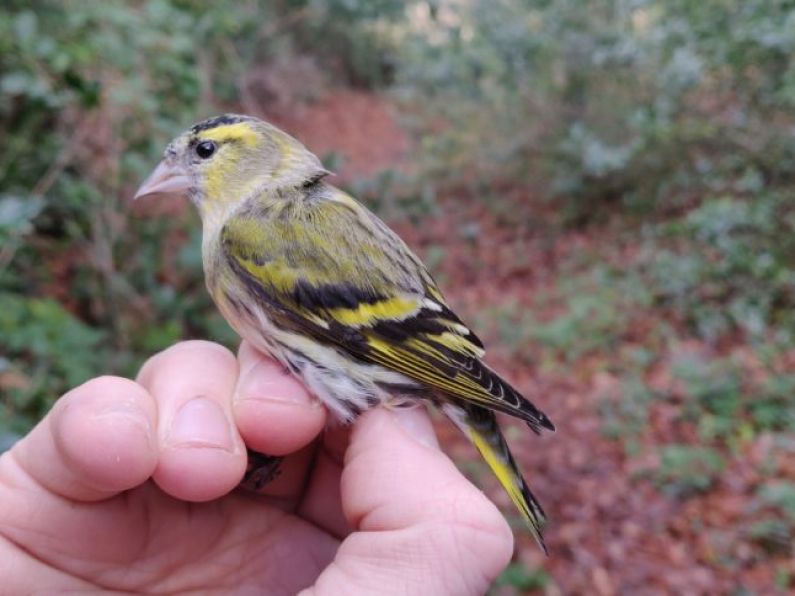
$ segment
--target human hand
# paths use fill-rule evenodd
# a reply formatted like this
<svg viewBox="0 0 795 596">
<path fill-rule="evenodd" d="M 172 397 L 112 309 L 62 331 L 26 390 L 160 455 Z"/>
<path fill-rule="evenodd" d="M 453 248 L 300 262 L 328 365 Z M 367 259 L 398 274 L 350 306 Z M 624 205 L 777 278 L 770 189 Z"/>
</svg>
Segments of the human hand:
<svg viewBox="0 0 795 596">
<path fill-rule="evenodd" d="M 65 394 L 35 428 L 0 459 L 0 594 L 109 590 L 142 593 L 201 593 L 334 594 L 482 594 L 507 563 L 512 553 L 512 534 L 495 506 L 464 478 L 440 450 L 424 409 L 370 410 L 350 429 L 339 427 L 325 431 L 326 413 L 295 378 L 244 343 L 237 358 L 217 344 L 195 341 L 178 344 L 148 360 L 135 382 L 117 377 L 96 378 Z M 246 446 L 264 453 L 285 456 L 280 475 L 257 495 L 236 489 L 246 467 Z"/>
</svg>

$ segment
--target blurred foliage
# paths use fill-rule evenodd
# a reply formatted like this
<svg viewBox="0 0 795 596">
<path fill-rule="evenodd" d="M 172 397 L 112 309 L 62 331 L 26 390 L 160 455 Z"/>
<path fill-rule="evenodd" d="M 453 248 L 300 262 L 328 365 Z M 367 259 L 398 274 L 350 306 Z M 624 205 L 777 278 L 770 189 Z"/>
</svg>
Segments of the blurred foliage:
<svg viewBox="0 0 795 596">
<path fill-rule="evenodd" d="M 16 357 L 10 362 L 6 361 L 2 371 L 6 378 L 8 397 L 2 404 L 4 417 L 10 417 L 17 425 L 26 421 L 21 415 L 41 407 L 48 407 L 64 388 L 78 385 L 96 373 L 104 362 L 98 351 L 105 335 L 102 331 L 88 326 L 77 319 L 53 299 L 26 298 L 4 292 L 0 297 L 4 308 L 0 312 L 0 334 L 3 338 L 3 348 Z M 24 371 L 18 359 L 26 363 Z"/>
<path fill-rule="evenodd" d="M 761 432 L 772 431 L 795 432 L 795 376 L 769 374 L 764 382 L 752 388 L 743 386 L 743 369 L 730 359 L 707 361 L 691 358 L 674 363 L 674 374 L 684 382 L 684 388 L 690 399 L 683 408 L 683 416 L 693 421 L 702 439 L 706 441 L 717 439 L 729 440 L 741 438 L 749 438 Z"/>
<path fill-rule="evenodd" d="M 660 226 L 658 236 L 644 263 L 660 304 L 682 314 L 699 335 L 713 342 L 736 330 L 741 330 L 752 339 L 759 341 L 769 338 L 783 345 L 792 345 L 795 328 L 795 261 L 795 215 L 791 193 L 783 192 L 761 192 L 751 200 L 728 196 L 707 197 L 701 205 L 681 217 Z"/>
<path fill-rule="evenodd" d="M 599 406 L 599 410 L 602 417 L 602 432 L 605 436 L 617 440 L 623 440 L 629 455 L 633 455 L 640 450 L 635 440 L 649 427 L 649 409 L 656 397 L 654 391 L 650 389 L 639 375 L 633 374 L 626 377 L 617 389 L 617 394 L 602 396 Z"/>
<path fill-rule="evenodd" d="M 768 514 L 753 522 L 748 529 L 750 536 L 764 548 L 771 552 L 787 553 L 795 536 L 795 484 L 789 481 L 771 481 L 761 486 L 757 492 L 757 506 Z"/>
<path fill-rule="evenodd" d="M 629 310 L 648 305 L 650 300 L 647 290 L 638 278 L 627 275 L 622 271 L 596 263 L 583 273 L 569 277 L 564 275 L 554 294 L 546 299 L 565 310 L 565 314 L 544 322 L 531 320 L 529 327 L 531 340 L 546 348 L 547 357 L 558 358 L 570 363 L 589 355 L 609 353 L 616 349 L 620 341 L 630 329 L 632 321 L 627 315 Z"/>
<path fill-rule="evenodd" d="M 540 568 L 528 568 L 520 564 L 510 564 L 497 579 L 495 583 L 495 587 L 505 586 L 509 586 L 522 592 L 522 593 L 535 590 L 540 590 L 548 586 L 551 582 L 551 577 L 546 571 Z M 494 590 L 495 594 L 498 591 Z"/>
<path fill-rule="evenodd" d="M 661 451 L 661 462 L 655 476 L 657 483 L 666 491 L 680 497 L 707 490 L 724 470 L 725 462 L 721 453 L 715 449 L 708 447 L 685 444 L 672 444 L 663 447 Z"/>
<path fill-rule="evenodd" d="M 594 218 L 617 202 L 627 206 L 671 210 L 691 203 L 694 193 L 722 190 L 745 193 L 792 182 L 790 164 L 795 144 L 786 124 L 795 104 L 794 32 L 795 14 L 787 2 L 604 0 L 589 3 L 587 11 L 579 0 L 542 1 L 476 0 L 469 2 L 417 3 L 411 15 L 419 25 L 400 37 L 403 63 L 397 78 L 407 96 L 437 97 L 435 118 L 441 117 L 452 124 L 446 135 L 428 134 L 425 140 L 430 151 L 439 155 L 438 170 L 458 176 L 462 168 L 477 174 L 473 179 L 526 174 L 537 186 L 543 178 L 553 180 L 541 188 L 559 201 L 573 219 Z"/>
</svg>

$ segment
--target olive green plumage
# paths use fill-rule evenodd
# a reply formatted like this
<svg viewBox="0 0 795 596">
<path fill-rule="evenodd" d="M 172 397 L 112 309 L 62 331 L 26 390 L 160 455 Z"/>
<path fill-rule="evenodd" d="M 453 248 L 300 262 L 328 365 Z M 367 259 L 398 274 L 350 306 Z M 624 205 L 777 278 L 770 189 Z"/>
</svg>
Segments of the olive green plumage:
<svg viewBox="0 0 795 596">
<path fill-rule="evenodd" d="M 482 362 L 483 344 L 451 310 L 423 264 L 394 232 L 353 198 L 323 180 L 328 173 L 316 157 L 293 138 L 269 124 L 248 116 L 225 115 L 198 124 L 169 144 L 163 161 L 136 194 L 186 193 L 197 206 L 203 220 L 203 257 L 207 287 L 223 315 L 241 336 L 278 359 L 303 380 L 332 413 L 345 422 L 375 404 L 427 399 L 439 406 L 475 444 L 543 546 L 540 532 L 544 514 L 521 476 L 496 423 L 495 409 L 524 420 L 535 431 L 555 428 L 548 418 Z"/>
</svg>

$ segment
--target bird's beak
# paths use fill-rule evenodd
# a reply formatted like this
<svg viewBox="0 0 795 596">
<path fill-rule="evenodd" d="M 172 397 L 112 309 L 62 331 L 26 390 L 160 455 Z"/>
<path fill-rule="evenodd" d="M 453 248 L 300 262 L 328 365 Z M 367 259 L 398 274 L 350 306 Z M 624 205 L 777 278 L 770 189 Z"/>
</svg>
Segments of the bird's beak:
<svg viewBox="0 0 795 596">
<path fill-rule="evenodd" d="M 184 170 L 178 166 L 170 164 L 166 160 L 162 160 L 146 180 L 141 185 L 135 193 L 133 200 L 138 200 L 144 197 L 161 194 L 186 194 L 190 187 L 190 180 Z"/>
</svg>

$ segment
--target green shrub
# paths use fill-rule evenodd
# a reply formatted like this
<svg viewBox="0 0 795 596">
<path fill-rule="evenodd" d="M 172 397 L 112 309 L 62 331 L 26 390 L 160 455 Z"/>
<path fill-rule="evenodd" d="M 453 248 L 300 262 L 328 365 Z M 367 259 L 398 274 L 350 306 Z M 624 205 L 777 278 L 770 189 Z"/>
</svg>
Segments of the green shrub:
<svg viewBox="0 0 795 596">
<path fill-rule="evenodd" d="M 795 141 L 789 131 L 795 106 L 795 32 L 792 8 L 783 3 L 761 0 L 655 1 L 629 3 L 618 0 L 591 2 L 586 12 L 578 0 L 552 2 L 476 0 L 451 10 L 417 7 L 417 25 L 400 30 L 402 42 L 396 78 L 403 97 L 418 99 L 432 108 L 423 145 L 430 175 L 439 182 L 526 180 L 533 190 L 555 198 L 570 221 L 583 221 L 610 213 L 618 206 L 635 210 L 670 213 L 690 205 L 706 192 L 744 193 L 791 186 Z"/>
<path fill-rule="evenodd" d="M 617 389 L 617 395 L 600 395 L 599 412 L 602 418 L 602 433 L 607 437 L 613 439 L 623 439 L 630 452 L 635 451 L 634 439 L 639 436 L 648 428 L 649 414 L 649 408 L 657 396 L 637 374 L 625 373 L 622 381 Z"/>
<path fill-rule="evenodd" d="M 679 497 L 684 497 L 708 490 L 722 472 L 725 466 L 724 458 L 719 451 L 708 447 L 679 444 L 665 445 L 661 450 L 661 456 L 660 465 L 655 475 L 656 482 L 665 491 Z"/>
<path fill-rule="evenodd" d="M 4 397 L 0 405 L 4 411 L 4 417 L 16 418 L 16 426 L 23 426 L 38 419 L 51 405 L 54 399 L 66 388 L 80 384 L 108 363 L 108 356 L 101 347 L 107 335 L 101 330 L 85 325 L 52 299 L 33 299 L 0 292 L 0 352 L 3 356 L 5 373 L 14 372 L 15 382 L 9 387 L 1 387 Z"/>
<path fill-rule="evenodd" d="M 766 511 L 766 515 L 750 524 L 747 531 L 751 538 L 768 551 L 788 554 L 791 549 L 793 536 L 795 536 L 795 486 L 792 482 L 773 480 L 761 485 L 757 491 L 755 500 L 758 508 Z"/>
<path fill-rule="evenodd" d="M 724 196 L 705 200 L 701 206 L 679 219 L 662 226 L 656 251 L 650 250 L 644 265 L 659 302 L 690 323 L 699 335 L 713 342 L 736 330 L 740 330 L 754 341 L 774 340 L 785 345 L 792 344 L 795 325 L 795 215 L 789 195 L 763 193 L 752 201 Z"/>
<path fill-rule="evenodd" d="M 683 381 L 687 397 L 683 409 L 684 416 L 696 423 L 701 437 L 706 440 L 731 437 L 745 421 L 744 416 L 744 393 L 741 381 L 741 370 L 729 360 L 704 361 L 690 356 L 676 361 L 674 365 L 674 375 Z"/>
<path fill-rule="evenodd" d="M 199 262 L 174 264 L 169 249 L 196 230 L 196 218 L 180 216 L 144 218 L 130 216 L 129 194 L 156 161 L 166 139 L 223 100 L 237 96 L 238 80 L 256 50 L 259 23 L 253 16 L 267 17 L 265 2 L 182 3 L 158 0 L 130 3 L 66 3 L 41 0 L 32 2 L 6 2 L 0 9 L 0 136 L 4 149 L 0 154 L 0 352 L 9 384 L 0 384 L 0 405 L 13 426 L 27 426 L 46 410 L 59 394 L 97 374 L 113 372 L 130 375 L 145 356 L 180 338 L 201 335 L 229 341 L 230 336 L 205 295 Z M 222 69 L 207 70 L 226 51 L 240 56 Z"/>
<path fill-rule="evenodd" d="M 547 572 L 540 568 L 534 569 L 530 569 L 520 564 L 515 563 L 508 566 L 496 580 L 496 586 L 510 586 L 524 592 L 543 589 L 551 583 L 551 577 Z"/>
</svg>

